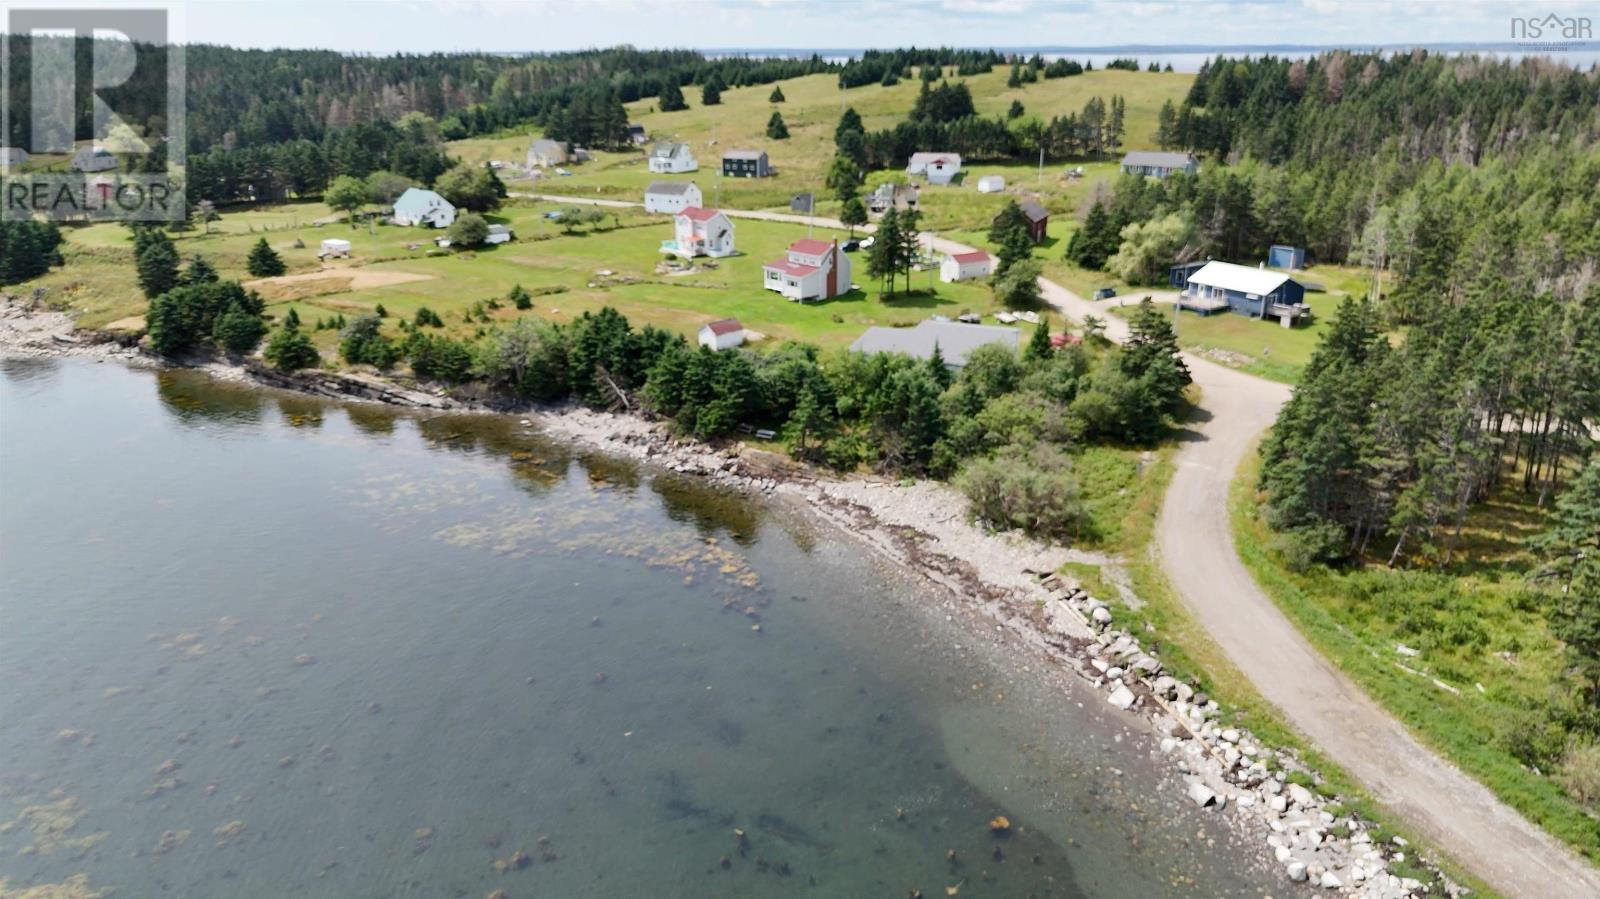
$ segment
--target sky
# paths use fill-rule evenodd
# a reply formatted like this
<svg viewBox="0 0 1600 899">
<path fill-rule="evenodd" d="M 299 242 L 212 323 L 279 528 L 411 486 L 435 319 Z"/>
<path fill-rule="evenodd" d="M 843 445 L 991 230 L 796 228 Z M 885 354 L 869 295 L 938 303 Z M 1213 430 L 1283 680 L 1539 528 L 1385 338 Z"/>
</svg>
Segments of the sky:
<svg viewBox="0 0 1600 899">
<path fill-rule="evenodd" d="M 466 51 L 549 51 L 629 44 L 643 48 L 843 48 L 947 45 L 983 47 L 1149 45 L 1193 46 L 1306 45 L 1384 46 L 1399 44 L 1509 41 L 1512 16 L 1585 16 L 1600 22 L 1600 3 L 1590 0 L 1196 0 L 189 0 L 179 3 L 185 42 L 254 47 L 322 48 L 367 53 Z M 17 0 L 16 6 L 94 6 L 108 1 Z"/>
</svg>

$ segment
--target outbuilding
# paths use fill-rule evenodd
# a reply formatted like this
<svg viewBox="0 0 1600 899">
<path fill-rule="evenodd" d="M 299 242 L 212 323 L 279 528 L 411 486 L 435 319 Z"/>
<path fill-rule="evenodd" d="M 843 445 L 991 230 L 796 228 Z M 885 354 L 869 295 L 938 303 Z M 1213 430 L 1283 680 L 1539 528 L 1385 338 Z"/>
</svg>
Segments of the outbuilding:
<svg viewBox="0 0 1600 899">
<path fill-rule="evenodd" d="M 1005 180 L 1003 176 L 997 175 L 990 175 L 979 178 L 977 185 L 977 190 L 981 193 L 997 193 L 1003 191 L 1005 187 Z"/>
<path fill-rule="evenodd" d="M 940 265 L 940 279 L 945 282 L 955 282 L 988 276 L 993 270 L 992 259 L 988 253 L 983 251 L 953 254 L 944 258 Z"/>
<path fill-rule="evenodd" d="M 1305 268 L 1305 252 L 1303 248 L 1284 245 L 1271 245 L 1266 262 L 1268 267 L 1295 270 L 1299 270 Z"/>
<path fill-rule="evenodd" d="M 498 244 L 508 242 L 514 238 L 514 233 L 509 226 L 501 224 L 493 224 L 488 226 L 488 233 L 484 241 L 487 244 Z"/>
<path fill-rule="evenodd" d="M 338 257 L 348 258 L 351 251 L 351 241 L 344 239 L 331 238 L 322 240 L 318 257 L 324 259 Z"/>
<path fill-rule="evenodd" d="M 745 342 L 745 332 L 738 319 L 728 318 L 711 322 L 701 327 L 698 333 L 698 344 L 714 350 L 732 349 L 741 345 Z"/>
</svg>

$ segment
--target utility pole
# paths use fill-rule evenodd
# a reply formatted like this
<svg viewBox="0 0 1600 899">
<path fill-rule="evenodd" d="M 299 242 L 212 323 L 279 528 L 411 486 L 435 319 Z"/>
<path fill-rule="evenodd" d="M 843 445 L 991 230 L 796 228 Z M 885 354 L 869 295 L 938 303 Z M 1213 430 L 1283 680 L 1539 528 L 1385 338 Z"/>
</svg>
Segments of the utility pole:
<svg viewBox="0 0 1600 899">
<path fill-rule="evenodd" d="M 1045 152 L 1043 143 L 1041 143 L 1039 151 L 1039 158 L 1037 184 L 1038 189 L 1042 189 L 1042 178 L 1044 162 L 1044 154 Z"/>
</svg>

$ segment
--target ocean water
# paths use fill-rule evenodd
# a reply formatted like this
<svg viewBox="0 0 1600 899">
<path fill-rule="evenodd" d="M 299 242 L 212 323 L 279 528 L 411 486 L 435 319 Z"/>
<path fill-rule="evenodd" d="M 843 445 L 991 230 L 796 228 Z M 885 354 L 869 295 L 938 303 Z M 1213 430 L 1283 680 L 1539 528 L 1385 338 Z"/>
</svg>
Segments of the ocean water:
<svg viewBox="0 0 1600 899">
<path fill-rule="evenodd" d="M 180 897 L 771 896 L 997 896 L 1123 897 L 1292 895 L 1258 850 L 1182 798 L 1139 725 L 926 585 L 881 567 L 852 542 L 787 510 L 539 440 L 500 416 L 417 416 L 218 384 L 190 372 L 151 373 L 75 360 L 0 363 L 0 878 L 9 890 L 55 884 L 54 896 Z M 1003 837 L 988 826 L 1000 814 L 1012 824 Z"/>
</svg>

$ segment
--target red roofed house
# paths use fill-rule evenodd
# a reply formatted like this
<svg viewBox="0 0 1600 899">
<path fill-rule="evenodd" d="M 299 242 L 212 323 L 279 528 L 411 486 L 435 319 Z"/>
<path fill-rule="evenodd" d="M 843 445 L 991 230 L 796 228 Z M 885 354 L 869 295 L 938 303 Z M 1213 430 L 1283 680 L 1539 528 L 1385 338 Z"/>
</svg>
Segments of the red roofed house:
<svg viewBox="0 0 1600 899">
<path fill-rule="evenodd" d="M 792 300 L 828 299 L 850 291 L 850 260 L 839 248 L 837 239 L 830 241 L 806 239 L 795 242 L 789 246 L 786 258 L 771 261 L 764 266 L 764 286 L 779 293 Z"/>
<path fill-rule="evenodd" d="M 940 281 L 949 282 L 961 281 L 987 276 L 993 272 L 992 260 L 988 253 L 980 251 L 948 255 L 940 264 Z"/>
<path fill-rule="evenodd" d="M 731 220 L 720 211 L 691 205 L 675 214 L 675 239 L 663 241 L 660 248 L 661 252 L 687 259 L 699 256 L 724 257 L 735 254 L 734 229 Z"/>
<path fill-rule="evenodd" d="M 721 350 L 737 347 L 745 341 L 745 332 L 740 322 L 736 319 L 729 318 L 708 323 L 700 328 L 698 334 L 698 344 L 713 350 Z"/>
</svg>

